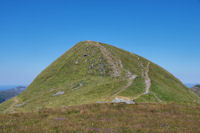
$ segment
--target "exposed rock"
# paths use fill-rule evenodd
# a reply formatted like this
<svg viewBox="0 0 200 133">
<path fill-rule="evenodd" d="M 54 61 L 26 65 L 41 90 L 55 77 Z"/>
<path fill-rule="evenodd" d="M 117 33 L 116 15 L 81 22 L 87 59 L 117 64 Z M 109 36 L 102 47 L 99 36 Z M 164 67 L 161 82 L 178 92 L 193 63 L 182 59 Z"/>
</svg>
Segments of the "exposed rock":
<svg viewBox="0 0 200 133">
<path fill-rule="evenodd" d="M 83 87 L 84 83 L 85 85 L 85 81 L 81 81 L 81 82 L 77 84 L 72 87 L 72 90 L 75 90 L 80 88 Z"/>
<path fill-rule="evenodd" d="M 58 91 L 57 93 L 52 96 L 54 96 L 63 95 L 64 93 L 64 91 Z"/>
<path fill-rule="evenodd" d="M 111 102 L 114 103 L 123 103 L 130 104 L 134 104 L 136 103 L 132 100 L 127 100 L 120 98 L 116 98 Z"/>
<path fill-rule="evenodd" d="M 77 59 L 75 63 L 77 65 L 79 62 Z"/>
<path fill-rule="evenodd" d="M 90 69 L 93 69 L 94 68 L 94 64 L 93 63 L 90 65 Z"/>
<path fill-rule="evenodd" d="M 83 57 L 87 57 L 88 55 L 89 54 L 84 54 Z"/>
</svg>

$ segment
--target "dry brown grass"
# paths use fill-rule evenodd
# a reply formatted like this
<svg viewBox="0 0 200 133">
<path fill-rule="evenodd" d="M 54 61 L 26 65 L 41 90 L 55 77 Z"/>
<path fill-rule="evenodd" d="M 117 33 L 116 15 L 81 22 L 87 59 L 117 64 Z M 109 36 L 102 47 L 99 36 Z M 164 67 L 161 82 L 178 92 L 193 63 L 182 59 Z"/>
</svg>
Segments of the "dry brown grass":
<svg viewBox="0 0 200 133">
<path fill-rule="evenodd" d="M 129 105 L 123 104 L 98 104 L 86 105 L 70 107 L 66 107 L 50 109 L 43 109 L 37 112 L 22 113 L 6 114 L 0 114 L 0 132 L 5 133 L 59 133 L 85 132 L 92 133 L 100 132 L 107 133 L 121 133 L 136 132 L 155 133 L 159 132 L 166 133 L 196 133 L 200 132 L 200 106 L 192 105 L 168 104 L 144 104 Z"/>
</svg>

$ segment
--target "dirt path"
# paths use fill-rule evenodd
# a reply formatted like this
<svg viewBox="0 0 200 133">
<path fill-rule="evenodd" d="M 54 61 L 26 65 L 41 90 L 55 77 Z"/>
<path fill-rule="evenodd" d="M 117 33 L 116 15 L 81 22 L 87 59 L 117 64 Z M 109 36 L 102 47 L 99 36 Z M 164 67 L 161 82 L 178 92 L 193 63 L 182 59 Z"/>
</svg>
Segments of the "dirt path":
<svg viewBox="0 0 200 133">
<path fill-rule="evenodd" d="M 134 80 L 137 76 L 138 75 L 132 75 L 129 71 L 127 75 L 128 77 L 128 83 L 124 86 L 118 91 L 107 99 L 104 101 L 107 101 L 108 103 L 109 100 L 114 98 L 119 94 L 124 91 L 129 87 L 131 86 Z"/>
<path fill-rule="evenodd" d="M 7 112 L 7 109 L 10 113 L 11 111 L 10 110 L 14 109 L 14 105 L 15 107 L 19 102 L 19 101 L 16 96 L 15 98 L 14 96 L 13 101 L 13 102 L 10 107 L 6 109 Z"/>
<path fill-rule="evenodd" d="M 151 82 L 151 80 L 149 76 L 149 72 L 150 62 L 148 62 L 147 67 L 146 65 L 146 69 L 140 60 L 139 56 L 138 58 L 140 68 L 141 66 L 142 72 L 142 77 L 143 75 L 145 82 L 144 80 L 145 84 L 145 92 L 141 94 L 137 95 L 139 96 L 134 97 L 134 99 L 137 99 L 144 95 L 146 95 L 150 93 Z M 162 102 L 162 100 L 153 92 L 151 92 L 151 94 L 155 97 L 158 102 Z"/>
<path fill-rule="evenodd" d="M 109 65 L 111 66 L 113 72 L 112 76 L 113 74 L 113 77 L 117 77 L 120 76 L 121 72 L 122 72 L 123 66 L 120 59 L 118 59 L 111 55 L 113 54 L 108 50 L 107 49 L 107 48 L 101 45 L 97 44 L 98 45 L 94 45 L 99 48 L 100 48 L 101 52 L 106 59 Z"/>
<path fill-rule="evenodd" d="M 107 48 L 101 45 L 98 44 L 94 46 L 98 47 L 101 51 L 101 52 L 108 62 L 108 63 L 111 67 L 113 72 L 113 76 L 115 77 L 120 76 L 123 69 L 123 66 L 120 59 L 115 58 L 109 50 L 107 50 Z M 142 62 L 138 56 L 138 59 L 139 65 L 142 71 L 142 77 L 144 77 L 145 87 L 145 92 L 141 94 L 134 98 L 135 99 L 136 99 L 142 96 L 143 95 L 149 94 L 151 85 L 151 80 L 148 74 L 149 73 L 149 69 L 150 63 L 149 61 L 147 65 L 145 68 Z M 132 75 L 131 72 L 130 73 L 128 70 L 127 75 L 128 76 L 124 76 L 129 78 L 128 79 L 126 78 L 128 81 L 127 85 L 124 86 L 118 91 L 110 97 L 105 100 L 105 101 L 109 101 L 110 99 L 114 98 L 119 94 L 129 87 L 130 86 L 131 86 L 134 80 L 137 76 L 138 75 Z"/>
<path fill-rule="evenodd" d="M 152 92 L 152 93 L 158 102 L 162 102 L 162 101 L 156 94 Z"/>
<path fill-rule="evenodd" d="M 142 73 L 143 78 L 144 76 L 145 88 L 145 92 L 141 94 L 137 95 L 139 96 L 134 97 L 134 99 L 138 99 L 140 97 L 144 95 L 149 94 L 151 85 L 151 80 L 148 73 L 149 73 L 149 69 L 150 63 L 149 61 L 146 67 L 146 69 L 144 66 L 142 62 L 141 62 L 139 57 L 138 56 L 139 66 L 141 67 Z"/>
<path fill-rule="evenodd" d="M 16 105 L 19 101 L 16 96 L 15 98 L 14 96 L 14 101 Z"/>
<path fill-rule="evenodd" d="M 115 97 L 116 96 L 120 93 L 122 92 L 130 86 L 131 86 L 134 80 L 137 76 L 135 75 L 133 75 L 129 77 L 127 85 L 123 87 L 117 92 L 112 96 L 110 97 Z"/>
<path fill-rule="evenodd" d="M 101 50 L 101 52 L 106 59 L 109 65 L 110 65 L 113 72 L 113 77 L 117 77 L 121 75 L 123 69 L 123 65 L 120 59 L 119 59 L 112 55 L 112 54 L 107 48 L 102 45 L 96 44 L 97 45 L 93 45 L 97 47 Z M 126 75 L 124 80 L 128 80 L 128 83 L 124 86 L 118 91 L 104 101 L 109 102 L 109 100 L 115 97 L 120 93 L 127 89 L 130 85 L 131 86 L 134 80 L 137 76 L 138 75 L 133 75 L 129 70 L 127 73 L 127 75 Z"/>
<path fill-rule="evenodd" d="M 145 85 L 146 85 L 145 89 L 145 93 L 143 94 L 148 94 L 150 90 L 151 84 L 151 80 L 148 74 L 149 73 L 149 69 L 150 61 L 147 65 L 147 67 L 145 73 L 145 78 L 144 76 L 145 80 Z"/>
</svg>

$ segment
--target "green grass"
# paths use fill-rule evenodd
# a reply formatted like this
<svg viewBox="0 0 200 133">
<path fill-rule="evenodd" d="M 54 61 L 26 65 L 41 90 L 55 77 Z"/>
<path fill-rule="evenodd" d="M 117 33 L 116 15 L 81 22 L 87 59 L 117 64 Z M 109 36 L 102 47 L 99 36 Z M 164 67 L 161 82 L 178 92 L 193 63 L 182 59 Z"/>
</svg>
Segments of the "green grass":
<svg viewBox="0 0 200 133">
<path fill-rule="evenodd" d="M 19 111 L 33 111 L 48 107 L 56 107 L 76 105 L 95 103 L 98 101 L 104 101 L 113 95 L 127 84 L 128 80 L 125 76 L 128 70 L 137 77 L 131 85 L 118 95 L 125 97 L 132 98 L 146 91 L 145 90 L 144 77 L 142 77 L 142 70 L 139 64 L 142 63 L 145 67 L 149 61 L 137 55 L 106 44 L 89 41 L 79 43 L 60 57 L 44 70 L 38 76 L 31 84 L 26 91 L 22 93 L 17 97 L 20 102 L 16 103 L 12 99 L 0 105 L 0 111 L 4 112 Z M 199 103 L 199 98 L 187 88 L 176 78 L 165 70 L 151 62 L 150 66 L 149 77 L 151 78 L 152 84 L 149 95 L 144 95 L 135 101 L 140 102 L 158 102 L 158 98 L 165 102 L 190 103 Z M 118 77 L 112 77 L 113 70 L 113 66 L 109 63 L 111 59 L 115 64 L 117 60 L 121 60 L 123 66 L 123 70 L 118 64 L 117 68 L 121 71 L 121 75 Z M 104 46 L 109 54 L 105 56 L 100 49 L 100 46 Z M 64 95 L 53 96 L 57 91 L 64 91 Z M 17 108 L 16 104 L 26 103 L 22 106 Z M 106 57 L 110 54 L 110 58 Z M 138 60 L 139 57 L 140 62 Z"/>
<path fill-rule="evenodd" d="M 150 89 L 151 89 L 151 91 L 155 93 L 161 100 L 171 102 L 192 102 L 199 101 L 199 99 L 197 96 L 197 95 L 192 92 L 187 88 L 177 79 L 172 75 L 163 69 L 158 66 L 154 64 L 152 64 L 150 68 L 150 72 L 149 73 L 152 80 L 152 85 Z"/>
<path fill-rule="evenodd" d="M 152 103 L 144 104 L 140 103 L 135 105 L 117 104 L 95 104 L 67 107 L 48 109 L 42 109 L 36 112 L 17 113 L 9 114 L 0 114 L 0 132 L 5 133 L 36 133 L 40 132 L 45 133 L 64 133 L 68 132 L 73 133 L 83 132 L 88 133 L 99 133 L 104 132 L 111 133 L 109 132 L 122 133 L 164 133 L 168 132 L 173 133 L 195 133 L 200 132 L 199 122 L 200 116 L 200 107 L 193 105 L 171 104 L 164 104 Z"/>
<path fill-rule="evenodd" d="M 128 97 L 132 98 L 140 94 L 145 92 L 145 86 L 144 79 L 140 76 L 138 77 L 134 80 L 133 84 L 124 91 L 119 94 L 121 96 Z"/>
</svg>

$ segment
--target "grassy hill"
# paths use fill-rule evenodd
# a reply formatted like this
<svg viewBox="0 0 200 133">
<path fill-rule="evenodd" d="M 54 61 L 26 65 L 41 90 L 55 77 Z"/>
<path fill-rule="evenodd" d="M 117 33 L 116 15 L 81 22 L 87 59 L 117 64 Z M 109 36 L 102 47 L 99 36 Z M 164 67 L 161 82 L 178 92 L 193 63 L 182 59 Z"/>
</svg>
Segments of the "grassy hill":
<svg viewBox="0 0 200 133">
<path fill-rule="evenodd" d="M 159 102 L 164 103 L 168 102 L 187 103 L 198 103 L 199 99 L 197 95 L 184 86 L 180 81 L 167 71 L 155 64 L 137 55 L 109 45 L 102 43 L 90 41 L 83 41 L 85 42 L 80 42 L 60 57 L 44 70 L 38 76 L 25 91 L 18 96 L 0 105 L 0 111 L 4 112 L 27 111 L 32 111 L 39 110 L 43 108 L 50 108 L 75 105 L 88 104 L 99 102 L 111 103 L 116 98 L 128 101 L 134 100 L 136 103 L 143 102 Z"/>
<path fill-rule="evenodd" d="M 0 132 L 5 133 L 58 133 L 77 133 L 81 132 L 88 133 L 196 133 L 200 132 L 199 122 L 200 118 L 200 107 L 192 105 L 172 104 L 163 104 L 153 103 L 144 104 L 140 103 L 140 104 L 131 105 L 123 104 L 95 104 L 85 105 L 70 107 L 57 108 L 51 109 L 43 109 L 36 112 L 23 113 L 5 114 L 0 114 Z"/>
</svg>

